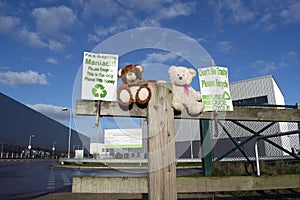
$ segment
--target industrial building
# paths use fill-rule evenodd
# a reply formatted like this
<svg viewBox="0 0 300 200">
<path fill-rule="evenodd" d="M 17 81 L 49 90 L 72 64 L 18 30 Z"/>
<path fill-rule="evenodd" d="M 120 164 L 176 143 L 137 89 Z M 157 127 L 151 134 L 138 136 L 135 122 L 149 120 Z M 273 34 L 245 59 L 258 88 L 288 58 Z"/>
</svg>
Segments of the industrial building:
<svg viewBox="0 0 300 200">
<path fill-rule="evenodd" d="M 272 75 L 266 76 L 230 83 L 230 90 L 234 106 L 235 105 L 252 105 L 252 106 L 265 104 L 278 105 L 285 105 L 284 97 L 278 85 Z M 177 158 L 201 158 L 200 145 L 200 125 L 198 120 L 175 120 L 176 148 L 176 154 Z M 235 147 L 235 144 L 230 140 L 234 140 L 238 143 L 241 143 L 254 134 L 229 121 L 220 120 L 220 122 L 229 133 L 232 138 L 231 139 L 219 125 L 218 127 L 218 138 L 211 136 L 213 148 L 213 154 L 214 160 Z M 267 142 L 261 141 L 259 144 L 260 156 L 271 159 L 285 156 L 287 154 Z M 296 135 L 284 136 L 271 139 L 275 143 L 290 151 L 299 149 L 299 137 L 297 133 Z M 279 122 L 274 124 L 269 128 L 261 133 L 261 135 L 268 135 L 276 133 L 289 131 L 298 129 L 298 124 L 296 123 Z M 272 122 L 244 122 L 238 122 L 255 131 L 259 131 Z M 243 146 L 243 150 L 247 153 L 249 157 L 254 157 L 254 144 L 255 140 L 251 140 Z M 230 160 L 244 159 L 242 154 L 238 151 L 236 151 L 229 154 L 225 159 Z"/>
<path fill-rule="evenodd" d="M 68 137 L 69 127 L 62 124 L 24 105 L 5 95 L 0 92 L 0 115 L 1 123 L 0 130 L 1 156 L 11 157 L 10 153 L 18 154 L 27 149 L 29 145 L 35 150 L 47 151 L 51 153 L 54 146 L 56 153 L 60 152 L 59 156 L 66 155 L 68 148 Z M 85 147 L 86 153 L 94 154 L 99 158 L 147 158 L 147 119 L 140 119 L 141 124 L 140 129 L 126 131 L 137 133 L 142 135 L 140 139 L 135 141 L 135 146 L 130 146 L 130 133 L 126 134 L 121 134 L 122 138 L 119 144 L 124 145 L 121 141 L 129 141 L 126 147 L 111 148 L 104 143 L 100 144 L 95 143 L 90 146 L 90 138 L 74 130 L 71 130 L 71 139 L 70 148 L 73 157 L 74 151 L 74 146 L 78 146 Z M 230 83 L 230 91 L 234 104 L 262 105 L 264 104 L 285 105 L 284 97 L 272 75 L 270 75 L 241 81 Z M 201 158 L 200 120 L 175 119 L 175 136 L 176 158 Z M 227 151 L 230 151 L 235 145 L 232 141 L 233 138 L 239 144 L 254 134 L 231 122 L 219 120 L 232 136 L 231 140 L 226 133 L 218 126 L 218 138 L 211 136 L 213 148 L 213 157 L 217 158 Z M 289 136 L 283 136 L 271 139 L 275 143 L 290 151 L 299 149 L 299 135 L 291 135 Z M 266 142 L 262 141 L 259 143 L 260 157 L 271 158 L 275 158 L 287 156 L 286 153 L 280 150 Z M 265 135 L 294 130 L 298 130 L 298 124 L 294 123 L 280 122 L 273 125 L 261 134 Z M 260 130 L 270 122 L 238 122 L 256 131 Z M 250 141 L 242 147 L 248 153 L 250 157 L 254 157 L 254 141 Z M 114 136 L 109 139 L 111 144 L 113 139 L 119 140 L 115 134 L 121 130 L 110 130 L 104 130 L 104 138 L 109 134 Z M 242 156 L 240 151 L 232 152 L 225 159 L 240 159 Z"/>
<path fill-rule="evenodd" d="M 262 105 L 266 104 L 271 105 L 285 105 L 284 97 L 280 89 L 272 75 L 265 76 L 236 82 L 230 84 L 230 90 L 234 105 Z M 260 157 L 267 159 L 275 159 L 282 158 L 287 155 L 287 154 L 264 140 L 259 143 Z M 273 142 L 287 150 L 291 151 L 299 149 L 299 138 L 298 133 L 294 135 L 284 136 L 269 139 Z M 230 122 L 224 122 L 223 124 L 236 140 L 238 144 L 242 142 L 254 134 L 238 126 Z M 269 135 L 277 133 L 290 131 L 294 130 L 298 130 L 298 123 L 278 122 L 261 133 L 260 135 Z M 224 132 L 220 131 L 220 134 L 218 138 L 218 142 L 214 151 L 214 156 L 217 157 L 221 155 L 225 151 L 233 147 L 234 144 L 230 141 L 228 137 Z M 272 122 L 239 122 L 257 133 Z M 243 150 L 248 153 L 248 157 L 254 157 L 254 139 L 243 146 Z M 236 159 L 242 157 L 241 152 L 234 152 L 227 158 Z"/>
<path fill-rule="evenodd" d="M 1 93 L 0 94 L 0 132 L 1 154 L 2 158 L 20 157 L 24 157 L 30 145 L 31 150 L 36 152 L 38 157 L 48 156 L 44 153 L 55 153 L 58 157 L 67 155 L 68 150 L 69 132 L 70 128 L 40 113 Z M 72 129 L 71 130 L 71 137 L 70 148 L 71 154 L 75 153 L 72 146 L 77 145 L 83 146 L 84 144 L 86 150 L 89 150 L 90 138 Z"/>
<path fill-rule="evenodd" d="M 264 104 L 281 105 L 285 105 L 284 97 L 272 75 L 266 76 L 230 83 L 230 90 L 232 98 L 234 104 L 262 105 Z M 176 158 L 201 158 L 200 124 L 200 120 L 175 119 L 175 134 Z M 254 135 L 229 121 L 225 121 L 220 119 L 220 123 L 227 129 L 232 138 L 230 139 L 229 137 L 219 125 L 218 128 L 218 138 L 211 136 L 213 148 L 213 154 L 214 160 L 220 156 L 225 152 L 229 151 L 235 147 L 235 144 L 230 140 L 234 139 L 236 143 L 241 143 L 251 136 Z M 132 157 L 137 155 L 143 158 L 147 153 L 147 119 L 141 119 L 142 137 L 142 148 L 128 148 L 122 151 Z M 271 139 L 275 143 L 290 151 L 299 149 L 299 136 L 297 135 L 283 136 Z M 260 157 L 271 158 L 280 158 L 287 155 L 284 152 L 266 142 L 262 141 L 259 144 L 260 153 L 259 151 Z M 298 130 L 298 124 L 294 123 L 280 122 L 281 123 L 276 123 L 260 134 L 262 135 L 266 135 L 294 130 Z M 239 122 L 253 130 L 258 131 L 269 124 L 271 122 Z M 243 150 L 247 153 L 249 157 L 254 157 L 254 139 L 243 146 Z M 235 151 L 226 157 L 226 159 L 243 159 L 243 155 L 239 151 Z M 111 152 L 115 152 L 111 149 L 107 150 Z"/>
</svg>

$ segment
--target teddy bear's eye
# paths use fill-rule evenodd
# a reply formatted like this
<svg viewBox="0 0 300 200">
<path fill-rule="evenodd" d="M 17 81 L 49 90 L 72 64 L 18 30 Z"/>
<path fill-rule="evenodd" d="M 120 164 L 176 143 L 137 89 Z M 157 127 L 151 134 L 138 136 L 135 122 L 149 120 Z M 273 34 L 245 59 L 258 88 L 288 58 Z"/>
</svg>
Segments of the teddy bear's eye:
<svg viewBox="0 0 300 200">
<path fill-rule="evenodd" d="M 179 74 L 176 75 L 179 76 Z"/>
</svg>

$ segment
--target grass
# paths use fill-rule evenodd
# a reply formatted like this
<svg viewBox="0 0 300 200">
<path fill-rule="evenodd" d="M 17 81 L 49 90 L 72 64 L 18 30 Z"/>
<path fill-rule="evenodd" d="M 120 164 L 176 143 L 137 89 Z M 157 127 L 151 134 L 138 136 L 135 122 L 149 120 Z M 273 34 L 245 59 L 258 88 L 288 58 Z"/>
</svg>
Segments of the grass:
<svg viewBox="0 0 300 200">
<path fill-rule="evenodd" d="M 82 167 L 109 167 L 103 163 L 97 162 L 87 162 L 89 163 L 83 162 L 64 162 L 63 164 L 60 162 L 58 162 L 53 165 L 55 166 L 67 166 Z"/>
<path fill-rule="evenodd" d="M 249 163 L 245 162 L 215 162 L 217 163 L 213 163 L 213 169 L 212 176 L 247 176 L 256 175 L 256 166 L 254 161 L 253 166 Z M 261 175 L 271 175 L 292 174 L 300 174 L 300 163 L 291 163 L 286 161 L 278 160 L 280 161 L 270 162 L 260 161 L 260 167 Z M 204 175 L 200 173 L 199 173 L 187 175 L 189 177 L 200 177 Z M 201 167 L 201 164 L 196 165 Z"/>
<path fill-rule="evenodd" d="M 251 163 L 245 162 L 217 162 L 219 163 L 214 163 L 213 168 L 213 176 L 240 176 L 255 175 L 256 173 L 256 167 L 255 162 Z M 279 160 L 272 162 L 260 161 L 260 167 L 261 175 L 272 175 L 291 174 L 299 174 L 300 172 L 300 162 L 294 162 L 292 163 L 288 161 Z"/>
<path fill-rule="evenodd" d="M 64 162 L 64 164 L 62 164 L 59 162 L 58 162 L 53 165 L 55 166 L 65 166 L 84 167 L 123 167 L 146 167 L 149 165 L 146 163 L 109 163 L 93 162 Z M 199 162 L 188 162 L 184 163 L 176 163 L 176 167 L 202 167 L 202 164 Z"/>
<path fill-rule="evenodd" d="M 289 200 L 300 199 L 300 189 L 279 189 L 281 190 L 275 189 L 277 190 L 272 190 L 252 191 L 241 191 L 225 192 L 205 193 L 201 193 L 201 195 L 205 195 L 208 199 L 212 199 L 216 198 L 216 199 L 220 198 L 229 199 L 247 199 L 251 200 L 258 199 L 282 199 Z"/>
<path fill-rule="evenodd" d="M 247 162 L 217 162 L 213 164 L 213 171 L 212 176 L 241 176 L 256 175 L 256 170 L 255 161 L 251 164 Z M 260 161 L 260 167 L 261 175 L 270 175 L 291 174 L 300 174 L 300 162 L 295 163 L 291 163 L 287 161 L 279 160 L 274 162 L 270 162 Z M 109 168 L 114 167 L 147 167 L 147 163 L 112 163 L 90 162 L 64 162 L 63 165 L 59 162 L 54 164 L 57 166 L 64 166 L 85 167 L 105 167 Z M 200 167 L 203 165 L 199 162 L 187 162 L 183 163 L 176 163 L 176 167 Z M 204 176 L 200 173 L 196 174 L 188 175 L 196 177 L 199 176 Z"/>
<path fill-rule="evenodd" d="M 300 162 L 296 163 L 292 163 L 286 162 L 282 160 L 279 160 L 274 163 L 269 164 L 263 161 L 260 161 L 260 166 L 261 174 L 264 175 L 271 175 L 288 174 L 299 174 L 300 172 Z"/>
</svg>

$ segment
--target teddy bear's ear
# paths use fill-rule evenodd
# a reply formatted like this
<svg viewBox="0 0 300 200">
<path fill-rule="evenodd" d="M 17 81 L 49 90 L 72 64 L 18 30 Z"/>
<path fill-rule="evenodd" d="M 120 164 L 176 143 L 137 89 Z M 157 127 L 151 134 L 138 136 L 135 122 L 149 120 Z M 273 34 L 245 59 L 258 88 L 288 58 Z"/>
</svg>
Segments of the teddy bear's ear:
<svg viewBox="0 0 300 200">
<path fill-rule="evenodd" d="M 143 67 L 140 65 L 136 65 L 136 68 L 139 69 L 140 72 L 143 72 Z"/>
<path fill-rule="evenodd" d="M 123 69 L 119 69 L 118 72 L 118 76 L 121 77 Z"/>
<path fill-rule="evenodd" d="M 196 71 L 193 69 L 189 69 L 189 73 L 193 76 L 191 77 L 195 77 L 196 75 Z"/>
<path fill-rule="evenodd" d="M 169 67 L 168 73 L 171 75 L 174 70 L 175 72 L 176 66 L 173 65 Z"/>
</svg>

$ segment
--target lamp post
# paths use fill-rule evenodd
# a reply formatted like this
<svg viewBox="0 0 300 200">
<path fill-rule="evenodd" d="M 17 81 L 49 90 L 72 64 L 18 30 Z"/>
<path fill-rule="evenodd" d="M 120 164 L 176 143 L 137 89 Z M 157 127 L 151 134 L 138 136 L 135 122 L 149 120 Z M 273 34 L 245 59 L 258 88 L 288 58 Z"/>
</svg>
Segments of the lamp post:
<svg viewBox="0 0 300 200">
<path fill-rule="evenodd" d="M 31 158 L 31 147 L 32 149 L 31 142 L 32 138 L 36 136 L 34 135 L 30 135 L 29 138 L 28 148 L 29 152 L 29 158 Z"/>
<path fill-rule="evenodd" d="M 4 145 L 3 147 L 4 143 L 2 142 L 1 157 L 2 159 L 3 157 L 4 153 L 3 155 Z"/>
<path fill-rule="evenodd" d="M 54 141 L 52 147 L 52 159 L 54 159 L 55 155 L 55 147 L 56 141 Z"/>
<path fill-rule="evenodd" d="M 71 136 L 71 122 L 72 110 L 69 108 L 65 108 L 67 107 L 63 108 L 62 107 L 62 111 L 68 111 L 69 109 L 69 124 L 68 139 L 68 158 L 70 158 L 70 150 Z"/>
</svg>

